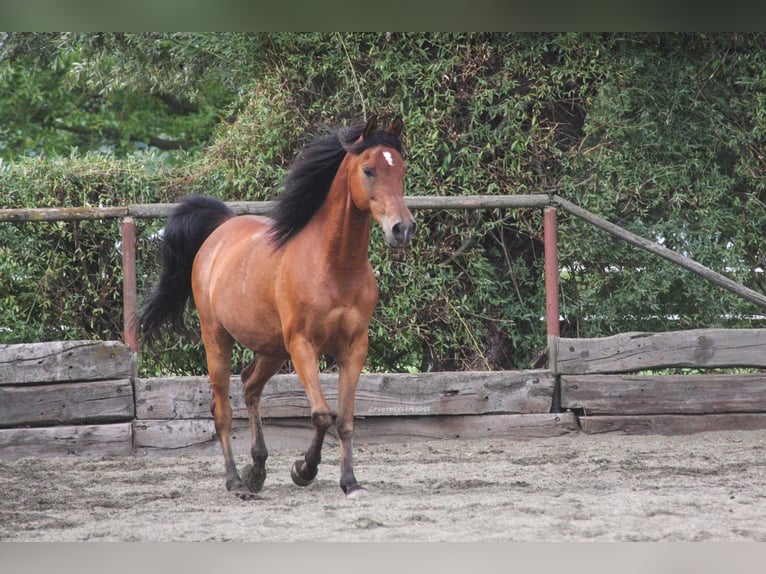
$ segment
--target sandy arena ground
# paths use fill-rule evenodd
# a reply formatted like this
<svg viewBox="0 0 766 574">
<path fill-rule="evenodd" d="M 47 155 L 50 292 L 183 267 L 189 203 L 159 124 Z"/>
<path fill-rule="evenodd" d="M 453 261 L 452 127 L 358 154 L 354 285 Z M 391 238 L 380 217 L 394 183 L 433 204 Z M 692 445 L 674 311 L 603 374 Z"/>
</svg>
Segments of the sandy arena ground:
<svg viewBox="0 0 766 574">
<path fill-rule="evenodd" d="M 288 470 L 300 452 L 273 453 L 269 460 L 269 474 L 260 500 L 242 501 L 224 491 L 222 458 L 215 456 L 72 458 L 29 458 L 0 461 L 0 541 L 18 541 L 497 541 L 766 541 L 766 431 L 705 433 L 686 436 L 571 435 L 557 438 L 516 441 L 498 439 L 442 441 L 355 447 L 356 476 L 370 491 L 362 498 L 346 499 L 339 488 L 339 449 L 327 447 L 316 483 L 304 489 L 292 485 Z M 240 457 L 240 469 L 248 460 Z"/>
</svg>

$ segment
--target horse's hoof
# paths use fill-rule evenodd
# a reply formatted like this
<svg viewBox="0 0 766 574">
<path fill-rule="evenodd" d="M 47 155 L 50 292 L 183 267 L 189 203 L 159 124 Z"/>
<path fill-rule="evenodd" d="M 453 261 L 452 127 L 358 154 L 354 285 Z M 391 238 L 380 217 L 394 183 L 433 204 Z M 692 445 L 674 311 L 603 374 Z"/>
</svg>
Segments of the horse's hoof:
<svg viewBox="0 0 766 574">
<path fill-rule="evenodd" d="M 301 473 L 301 469 L 304 464 L 303 460 L 296 461 L 291 470 L 291 477 L 294 483 L 298 486 L 305 487 L 310 485 L 313 481 L 316 475 L 316 471 L 312 476 L 308 477 L 304 477 Z"/>
<path fill-rule="evenodd" d="M 244 487 L 241 489 L 233 490 L 231 491 L 235 496 L 241 500 L 247 501 L 262 500 L 262 497 Z"/>
<path fill-rule="evenodd" d="M 242 480 L 246 488 L 251 492 L 256 493 L 261 491 L 265 481 L 266 475 L 265 471 L 259 473 L 254 471 L 253 465 L 248 465 L 243 469 L 242 476 Z"/>
<path fill-rule="evenodd" d="M 227 490 L 232 494 L 238 498 L 242 500 L 260 500 L 261 498 L 248 488 L 244 483 L 240 481 L 236 481 L 230 485 L 227 483 Z"/>
<path fill-rule="evenodd" d="M 351 486 L 353 487 L 348 487 L 345 491 L 346 497 L 349 499 L 363 498 L 368 494 L 368 490 L 363 487 L 358 485 Z"/>
</svg>

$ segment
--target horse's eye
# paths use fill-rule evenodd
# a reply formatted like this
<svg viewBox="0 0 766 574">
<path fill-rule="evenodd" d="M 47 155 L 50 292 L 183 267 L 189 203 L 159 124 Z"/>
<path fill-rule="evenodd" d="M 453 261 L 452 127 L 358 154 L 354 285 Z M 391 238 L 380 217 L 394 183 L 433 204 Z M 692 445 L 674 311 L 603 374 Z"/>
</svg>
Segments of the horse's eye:
<svg viewBox="0 0 766 574">
<path fill-rule="evenodd" d="M 376 174 L 375 173 L 374 169 L 370 167 L 364 167 L 362 168 L 363 174 L 367 177 L 372 177 Z"/>
</svg>

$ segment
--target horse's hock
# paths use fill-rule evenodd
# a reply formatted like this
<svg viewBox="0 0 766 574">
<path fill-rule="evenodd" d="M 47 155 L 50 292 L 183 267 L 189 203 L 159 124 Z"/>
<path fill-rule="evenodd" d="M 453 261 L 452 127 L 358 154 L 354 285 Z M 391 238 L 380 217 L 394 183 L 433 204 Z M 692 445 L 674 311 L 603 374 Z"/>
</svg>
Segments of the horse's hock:
<svg viewBox="0 0 766 574">
<path fill-rule="evenodd" d="M 363 375 L 357 389 L 355 443 L 366 444 L 474 437 L 523 438 L 551 437 L 576 432 L 592 433 L 671 434 L 716 430 L 766 429 L 766 347 L 766 329 L 717 330 L 707 329 L 666 333 L 628 333 L 600 339 L 550 339 L 551 370 Z M 32 456 L 218 453 L 219 448 L 209 409 L 211 394 L 206 377 L 136 378 L 134 356 L 128 347 L 118 342 L 70 341 L 0 346 L 0 458 Z M 303 449 L 312 432 L 308 401 L 295 375 L 278 375 L 267 384 L 261 405 L 269 449 Z M 238 454 L 250 453 L 249 427 L 239 379 L 233 376 L 234 446 Z M 321 384 L 331 406 L 337 397 L 337 374 L 322 375 Z M 654 374 L 652 370 L 682 367 L 717 372 L 682 375 Z M 330 434 L 326 442 L 337 445 L 337 437 Z M 733 372 L 719 373 L 721 368 L 733 368 Z"/>
</svg>

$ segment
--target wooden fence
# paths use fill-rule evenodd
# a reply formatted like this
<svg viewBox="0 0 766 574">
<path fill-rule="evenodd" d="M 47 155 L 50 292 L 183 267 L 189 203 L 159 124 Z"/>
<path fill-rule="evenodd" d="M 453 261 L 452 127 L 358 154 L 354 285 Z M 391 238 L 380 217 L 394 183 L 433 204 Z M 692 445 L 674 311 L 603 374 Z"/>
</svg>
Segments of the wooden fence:
<svg viewBox="0 0 766 574">
<path fill-rule="evenodd" d="M 766 368 L 766 329 L 717 330 L 704 329 L 666 333 L 629 333 L 598 339 L 549 338 L 551 370 L 362 375 L 357 393 L 356 444 L 372 444 L 448 438 L 524 438 L 551 437 L 581 431 L 585 433 L 674 434 L 733 429 L 766 429 L 766 373 L 757 370 Z M 27 456 L 81 454 L 101 455 L 215 453 L 219 448 L 209 409 L 211 395 L 207 377 L 136 378 L 135 355 L 124 343 L 78 341 L 0 346 L 0 459 Z M 305 449 L 312 433 L 307 399 L 295 375 L 278 375 L 267 386 L 261 403 L 269 449 Z M 250 451 L 250 431 L 238 376 L 232 379 L 235 450 L 242 455 Z M 331 405 L 337 396 L 337 376 L 323 373 L 322 386 Z M 657 374 L 657 369 L 704 369 L 703 374 Z M 331 430 L 327 444 L 338 444 Z M 734 372 L 720 373 L 721 368 L 735 368 Z"/>
<path fill-rule="evenodd" d="M 71 341 L 34 344 L 0 345 L 0 457 L 14 457 L 31 455 L 103 454 L 120 455 L 133 453 L 133 421 L 135 417 L 133 354 L 126 345 L 116 342 Z"/>
<path fill-rule="evenodd" d="M 452 210 L 536 208 L 543 209 L 546 306 L 545 314 L 548 336 L 559 336 L 559 303 L 557 225 L 557 207 L 612 235 L 650 252 L 696 274 L 720 287 L 761 306 L 766 307 L 766 296 L 740 284 L 727 277 L 661 245 L 639 236 L 590 212 L 555 194 L 491 195 L 441 197 L 431 196 L 407 196 L 406 201 L 409 208 L 415 210 L 425 209 Z M 168 216 L 175 204 L 137 204 L 121 207 L 77 207 L 0 209 L 0 222 L 43 221 L 71 221 L 101 219 L 121 219 L 124 331 L 124 340 L 134 352 L 138 352 L 138 338 L 136 322 L 132 320 L 136 312 L 136 233 L 135 218 L 162 218 Z M 273 208 L 274 201 L 228 202 L 236 214 L 266 214 Z"/>
<path fill-rule="evenodd" d="M 136 378 L 133 352 L 125 345 L 117 342 L 61 342 L 0 346 L 0 457 L 81 454 L 103 455 L 197 453 L 217 452 L 219 448 L 210 411 L 211 394 L 207 377 Z M 447 438 L 496 436 L 524 438 L 553 436 L 578 431 L 574 414 L 552 412 L 556 383 L 549 370 L 528 371 L 460 372 L 416 374 L 363 374 L 357 394 L 356 444 L 369 444 Z M 262 410 L 269 449 L 302 449 L 307 447 L 312 433 L 307 399 L 295 375 L 279 375 L 269 382 L 263 395 Z M 241 455 L 250 451 L 250 431 L 238 376 L 232 379 L 231 399 L 234 412 L 234 446 Z M 337 375 L 325 374 L 320 378 L 330 404 L 337 396 Z M 337 443 L 333 428 L 328 437 L 328 444 Z"/>
<path fill-rule="evenodd" d="M 359 386 L 356 429 L 357 444 L 453 437 L 498 436 L 514 438 L 551 436 L 573 432 L 679 433 L 706 430 L 766 428 L 766 375 L 755 372 L 670 375 L 653 370 L 677 367 L 759 369 L 766 367 L 766 330 L 702 330 L 671 333 L 631 333 L 597 339 L 559 339 L 556 207 L 611 234 L 666 259 L 750 301 L 766 307 L 766 297 L 694 261 L 609 222 L 556 195 L 540 194 L 519 196 L 407 197 L 410 209 L 473 209 L 535 207 L 543 210 L 546 270 L 546 316 L 550 350 L 549 369 L 535 371 L 364 375 Z M 105 454 L 205 452 L 218 449 L 209 409 L 210 393 L 206 378 L 140 379 L 135 376 L 135 354 L 139 348 L 135 328 L 135 218 L 165 217 L 172 204 L 104 208 L 0 209 L 0 222 L 122 218 L 125 343 L 65 342 L 0 346 L 0 457 L 49 454 Z M 269 383 L 263 403 L 270 448 L 305 448 L 311 433 L 304 393 L 294 377 L 282 376 Z M 242 453 L 249 452 L 249 430 L 236 377 L 231 390 L 235 408 L 235 448 Z M 265 213 L 272 202 L 231 202 L 236 213 Z M 323 376 L 322 383 L 328 397 L 335 396 L 335 377 Z"/>
<path fill-rule="evenodd" d="M 560 408 L 576 413 L 582 431 L 588 433 L 620 432 L 628 434 L 677 434 L 711 430 L 766 429 L 766 373 L 757 371 L 766 367 L 766 329 L 701 329 L 696 330 L 660 333 L 626 333 L 598 339 L 573 339 L 553 338 L 549 341 L 551 360 L 560 390 Z M 668 369 L 690 369 L 701 372 L 690 374 L 664 374 Z M 731 372 L 719 372 L 725 368 Z"/>
</svg>

